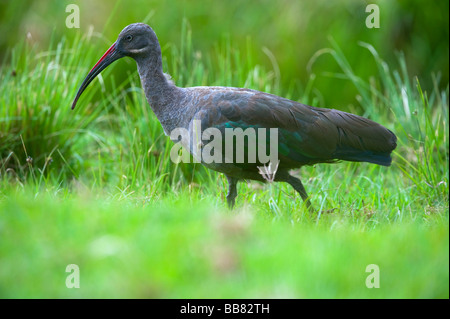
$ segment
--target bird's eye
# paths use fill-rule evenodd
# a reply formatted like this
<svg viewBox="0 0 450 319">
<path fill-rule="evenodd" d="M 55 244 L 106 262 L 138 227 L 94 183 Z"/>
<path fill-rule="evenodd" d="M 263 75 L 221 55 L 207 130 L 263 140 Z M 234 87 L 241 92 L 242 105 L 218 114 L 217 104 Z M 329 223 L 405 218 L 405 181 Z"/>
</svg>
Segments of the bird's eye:
<svg viewBox="0 0 450 319">
<path fill-rule="evenodd" d="M 129 42 L 131 42 L 133 38 L 133 36 L 131 35 L 127 35 L 126 40 Z"/>
</svg>

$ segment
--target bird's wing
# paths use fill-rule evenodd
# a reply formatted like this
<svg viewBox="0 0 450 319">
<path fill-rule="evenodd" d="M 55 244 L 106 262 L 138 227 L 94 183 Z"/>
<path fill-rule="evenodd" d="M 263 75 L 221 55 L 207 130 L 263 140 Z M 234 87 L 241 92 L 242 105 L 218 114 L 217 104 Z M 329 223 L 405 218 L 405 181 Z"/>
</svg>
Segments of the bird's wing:
<svg viewBox="0 0 450 319">
<path fill-rule="evenodd" d="M 371 120 L 352 114 L 332 109 L 316 108 L 273 95 L 251 90 L 226 88 L 224 91 L 216 90 L 212 92 L 205 107 L 201 108 L 196 117 L 201 120 L 202 128 L 215 127 L 222 130 L 227 127 L 254 128 L 278 128 L 279 141 L 278 146 L 279 153 L 286 160 L 290 160 L 301 165 L 338 160 L 365 161 L 383 165 L 390 165 L 391 161 L 390 154 L 396 146 L 396 137 L 391 131 Z"/>
</svg>

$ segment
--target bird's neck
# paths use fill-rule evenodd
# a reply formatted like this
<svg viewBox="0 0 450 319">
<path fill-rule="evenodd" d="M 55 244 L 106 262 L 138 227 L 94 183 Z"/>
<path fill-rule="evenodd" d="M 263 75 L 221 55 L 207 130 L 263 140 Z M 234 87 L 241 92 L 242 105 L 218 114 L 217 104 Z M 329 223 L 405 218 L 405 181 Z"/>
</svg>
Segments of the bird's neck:
<svg viewBox="0 0 450 319">
<path fill-rule="evenodd" d="M 163 72 L 161 54 L 151 57 L 145 57 L 141 59 L 136 59 L 137 64 L 142 86 L 144 90 L 147 100 L 155 114 L 161 123 L 166 133 L 168 133 L 176 127 L 180 113 L 178 100 L 180 93 L 180 89 L 174 85 L 171 81 L 167 79 Z"/>
</svg>

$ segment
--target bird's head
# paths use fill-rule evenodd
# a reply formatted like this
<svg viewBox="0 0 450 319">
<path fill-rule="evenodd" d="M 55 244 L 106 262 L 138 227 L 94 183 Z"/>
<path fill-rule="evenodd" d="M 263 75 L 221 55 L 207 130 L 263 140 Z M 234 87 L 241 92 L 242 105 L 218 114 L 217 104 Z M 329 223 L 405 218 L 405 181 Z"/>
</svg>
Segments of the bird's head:
<svg viewBox="0 0 450 319">
<path fill-rule="evenodd" d="M 135 23 L 129 25 L 122 30 L 117 39 L 98 61 L 90 71 L 82 83 L 72 104 L 72 109 L 74 109 L 79 98 L 85 89 L 99 73 L 112 63 L 121 58 L 127 56 L 131 57 L 136 60 L 142 57 L 154 53 L 156 57 L 161 54 L 160 46 L 156 35 L 149 25 L 141 23 Z"/>
<path fill-rule="evenodd" d="M 115 43 L 117 51 L 124 56 L 128 56 L 135 59 L 139 57 L 139 56 L 148 55 L 152 53 L 160 53 L 160 46 L 156 35 L 149 25 L 141 23 L 134 23 L 124 28 L 119 35 L 117 40 Z"/>
</svg>

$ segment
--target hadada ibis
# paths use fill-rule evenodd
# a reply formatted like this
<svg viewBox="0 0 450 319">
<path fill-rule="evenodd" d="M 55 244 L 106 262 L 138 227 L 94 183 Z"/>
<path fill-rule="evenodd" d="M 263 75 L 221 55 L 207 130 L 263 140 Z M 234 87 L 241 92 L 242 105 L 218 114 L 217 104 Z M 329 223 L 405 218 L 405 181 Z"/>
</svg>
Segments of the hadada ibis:
<svg viewBox="0 0 450 319">
<path fill-rule="evenodd" d="M 84 90 L 99 73 L 114 61 L 126 56 L 135 59 L 141 81 L 147 100 L 168 136 L 175 128 L 182 128 L 192 133 L 194 120 L 200 121 L 202 132 L 208 128 L 216 128 L 224 133 L 227 128 L 255 129 L 264 128 L 278 128 L 278 167 L 272 178 L 275 181 L 287 182 L 299 193 L 309 209 L 312 209 L 307 193 L 300 179 L 290 174 L 289 170 L 318 163 L 331 163 L 341 160 L 357 162 L 366 162 L 387 166 L 391 164 L 391 153 L 396 147 L 396 135 L 380 124 L 360 116 L 333 109 L 312 107 L 281 97 L 251 89 L 228 87 L 210 87 L 206 86 L 182 88 L 177 86 L 163 74 L 161 49 L 157 36 L 150 26 L 142 23 L 135 23 L 124 28 L 117 39 L 90 71 L 80 87 L 72 105 L 73 109 Z M 234 206 L 237 193 L 237 183 L 241 180 L 250 180 L 267 181 L 259 168 L 265 163 L 236 162 L 225 162 L 202 163 L 209 168 L 225 174 L 229 184 L 227 197 L 227 202 L 230 207 Z M 191 143 L 186 146 L 191 153 L 196 153 Z M 248 142 L 243 147 L 248 148 Z"/>
</svg>

